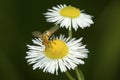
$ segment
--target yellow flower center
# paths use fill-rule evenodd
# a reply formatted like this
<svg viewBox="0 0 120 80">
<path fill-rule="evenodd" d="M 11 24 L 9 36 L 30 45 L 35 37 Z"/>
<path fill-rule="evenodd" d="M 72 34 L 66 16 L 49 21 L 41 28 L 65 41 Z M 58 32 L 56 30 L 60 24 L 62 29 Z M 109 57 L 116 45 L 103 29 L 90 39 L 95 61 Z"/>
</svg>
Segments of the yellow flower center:
<svg viewBox="0 0 120 80">
<path fill-rule="evenodd" d="M 79 16 L 80 14 L 80 10 L 76 8 L 71 6 L 67 6 L 67 7 L 61 9 L 60 11 L 60 15 L 64 16 L 65 17 L 74 18 Z"/>
<path fill-rule="evenodd" d="M 65 42 L 61 41 L 63 40 L 55 39 L 57 40 L 49 41 L 51 42 L 47 45 L 49 46 L 46 46 L 45 51 L 45 55 L 50 58 L 53 59 L 60 59 L 64 57 L 68 54 L 68 48 Z"/>
</svg>

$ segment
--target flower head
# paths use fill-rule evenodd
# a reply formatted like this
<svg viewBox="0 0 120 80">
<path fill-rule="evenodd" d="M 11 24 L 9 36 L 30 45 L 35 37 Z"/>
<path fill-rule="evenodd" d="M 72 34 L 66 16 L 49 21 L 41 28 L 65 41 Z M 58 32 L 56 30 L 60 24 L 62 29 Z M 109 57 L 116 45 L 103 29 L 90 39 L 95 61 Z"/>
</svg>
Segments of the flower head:
<svg viewBox="0 0 120 80">
<path fill-rule="evenodd" d="M 35 45 L 27 45 L 29 50 L 27 53 L 27 54 L 26 58 L 28 63 L 30 64 L 34 64 L 33 67 L 33 69 L 40 68 L 38 69 L 43 69 L 43 72 L 48 72 L 54 74 L 54 73 L 58 74 L 58 72 L 59 68 L 61 72 L 64 72 L 68 70 L 66 69 L 73 69 L 79 64 L 84 64 L 83 58 L 87 58 L 87 53 L 89 52 L 86 48 L 85 50 L 85 45 L 82 45 L 81 40 L 83 39 L 81 38 L 77 40 L 75 38 L 71 39 L 70 38 L 66 38 L 62 35 L 58 36 L 60 37 L 52 38 L 54 39 L 50 40 L 49 44 L 45 46 L 45 45 L 42 44 L 42 40 L 39 38 L 34 39 L 32 40 L 34 44 Z"/>
<path fill-rule="evenodd" d="M 63 5 L 57 5 L 57 7 L 52 7 L 52 9 L 48 9 L 48 12 L 45 13 L 45 17 L 46 17 L 48 22 L 55 22 L 55 24 L 57 24 L 58 26 L 58 24 L 62 27 L 66 27 L 67 29 L 73 27 L 74 30 L 75 28 L 75 32 L 78 28 L 78 27 L 85 28 L 85 27 L 89 27 L 91 23 L 92 25 L 93 23 L 92 18 L 93 17 L 85 13 L 79 9 L 75 7 L 71 6 L 66 6 L 65 4 Z"/>
</svg>

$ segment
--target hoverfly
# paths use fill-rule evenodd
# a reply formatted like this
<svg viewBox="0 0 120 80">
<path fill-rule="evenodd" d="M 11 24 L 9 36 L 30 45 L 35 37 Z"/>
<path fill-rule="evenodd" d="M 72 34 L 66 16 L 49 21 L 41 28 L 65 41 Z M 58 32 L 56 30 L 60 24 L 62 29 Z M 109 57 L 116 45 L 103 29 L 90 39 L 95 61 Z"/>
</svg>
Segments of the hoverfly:
<svg viewBox="0 0 120 80">
<path fill-rule="evenodd" d="M 49 39 L 54 32 L 59 29 L 59 26 L 55 25 L 57 26 L 52 27 L 51 29 L 47 30 L 46 31 L 42 33 L 38 31 L 36 31 L 32 32 L 32 35 L 36 37 L 43 39 L 42 40 L 43 45 L 47 46 L 49 42 Z"/>
</svg>

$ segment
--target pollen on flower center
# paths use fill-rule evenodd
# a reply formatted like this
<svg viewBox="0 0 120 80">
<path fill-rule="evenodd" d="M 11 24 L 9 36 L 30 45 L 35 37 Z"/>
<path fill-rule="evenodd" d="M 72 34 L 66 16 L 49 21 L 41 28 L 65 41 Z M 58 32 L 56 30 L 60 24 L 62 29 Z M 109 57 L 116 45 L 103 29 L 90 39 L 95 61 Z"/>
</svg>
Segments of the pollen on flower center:
<svg viewBox="0 0 120 80">
<path fill-rule="evenodd" d="M 80 10 L 74 7 L 70 6 L 63 8 L 60 10 L 60 15 L 67 17 L 74 18 L 79 16 L 80 14 Z"/>
<path fill-rule="evenodd" d="M 45 55 L 50 58 L 53 59 L 60 59 L 64 57 L 68 54 L 68 48 L 65 42 L 61 41 L 63 40 L 55 39 L 57 40 L 50 41 L 49 45 L 47 47 L 46 45 L 45 51 Z"/>
</svg>

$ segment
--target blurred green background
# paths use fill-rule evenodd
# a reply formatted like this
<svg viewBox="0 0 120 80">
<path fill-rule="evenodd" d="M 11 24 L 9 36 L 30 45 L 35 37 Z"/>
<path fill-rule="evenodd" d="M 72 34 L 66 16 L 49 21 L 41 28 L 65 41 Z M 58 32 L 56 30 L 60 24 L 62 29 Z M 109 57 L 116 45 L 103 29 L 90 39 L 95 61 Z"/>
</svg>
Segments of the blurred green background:
<svg viewBox="0 0 120 80">
<path fill-rule="evenodd" d="M 79 38 L 79 37 L 83 37 L 83 44 L 87 44 L 87 47 L 90 51 L 88 59 L 85 59 L 85 65 L 79 65 L 79 67 L 82 71 L 85 77 L 85 80 L 119 80 L 120 72 L 120 0 L 0 0 L 0 80 L 68 80 L 68 78 L 63 74 L 65 73 L 61 73 L 57 76 L 51 74 L 43 73 L 42 70 L 32 70 L 32 65 L 28 65 L 28 64 L 25 59 L 27 49 L 26 44 L 32 44 L 31 40 L 33 37 L 31 34 L 32 31 L 39 30 L 43 32 L 44 30 L 48 29 L 54 25 L 51 23 L 46 23 L 46 19 L 43 15 L 47 10 L 47 9 L 57 5 L 58 4 L 65 4 L 74 6 L 79 8 L 83 10 L 85 10 L 85 12 L 94 16 L 93 21 L 94 19 L 94 24 L 90 27 L 83 30 L 79 28 L 78 32 L 74 32 L 74 37 Z M 67 34 L 66 29 L 61 29 L 54 35 L 59 35 L 60 33 Z M 75 78 L 74 72 L 70 71 L 73 75 Z"/>
</svg>

